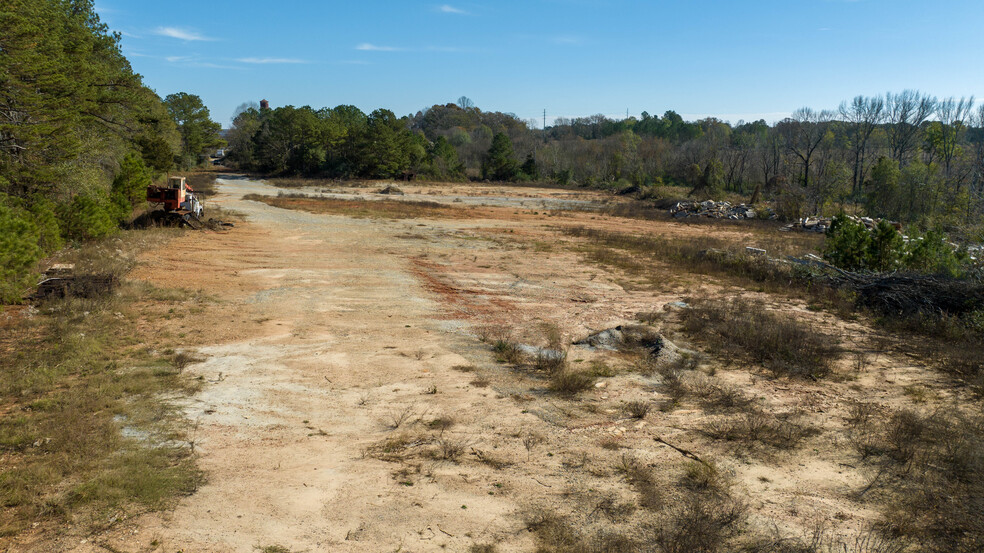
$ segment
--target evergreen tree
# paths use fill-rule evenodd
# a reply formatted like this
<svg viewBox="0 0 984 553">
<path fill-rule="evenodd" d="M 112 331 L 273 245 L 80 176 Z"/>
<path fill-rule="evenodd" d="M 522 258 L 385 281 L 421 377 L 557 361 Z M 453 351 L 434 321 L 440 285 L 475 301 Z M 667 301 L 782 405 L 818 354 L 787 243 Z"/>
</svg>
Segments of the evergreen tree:
<svg viewBox="0 0 984 553">
<path fill-rule="evenodd" d="M 500 132 L 493 136 L 492 143 L 485 157 L 482 167 L 482 172 L 483 178 L 500 181 L 514 181 L 518 174 L 518 165 L 515 159 L 512 143 L 507 135 Z"/>
</svg>

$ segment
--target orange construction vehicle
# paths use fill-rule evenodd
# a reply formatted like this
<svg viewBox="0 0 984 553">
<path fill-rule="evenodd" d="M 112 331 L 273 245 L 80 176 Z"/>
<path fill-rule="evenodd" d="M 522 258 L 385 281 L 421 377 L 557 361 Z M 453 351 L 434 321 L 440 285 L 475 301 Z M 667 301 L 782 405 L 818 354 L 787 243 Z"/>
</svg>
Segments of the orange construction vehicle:
<svg viewBox="0 0 984 553">
<path fill-rule="evenodd" d="M 153 204 L 159 204 L 162 208 L 162 214 L 161 219 L 180 225 L 186 225 L 192 228 L 198 229 L 202 228 L 203 205 L 187 182 L 185 177 L 173 176 L 169 178 L 166 186 L 148 186 L 147 191 L 147 201 Z"/>
</svg>

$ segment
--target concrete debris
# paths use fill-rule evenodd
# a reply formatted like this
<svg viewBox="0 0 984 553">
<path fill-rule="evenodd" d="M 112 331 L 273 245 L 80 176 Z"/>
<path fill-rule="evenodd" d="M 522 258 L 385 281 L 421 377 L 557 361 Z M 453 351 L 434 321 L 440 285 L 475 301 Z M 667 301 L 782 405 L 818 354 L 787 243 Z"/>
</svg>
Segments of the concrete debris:
<svg viewBox="0 0 984 553">
<path fill-rule="evenodd" d="M 669 211 L 674 218 L 703 217 L 737 220 L 758 218 L 760 214 L 753 208 L 745 204 L 734 205 L 726 201 L 718 202 L 707 200 L 702 202 L 692 201 L 685 201 L 677 202 Z M 762 215 L 768 219 L 775 219 L 777 215 L 769 208 L 764 206 Z"/>
<path fill-rule="evenodd" d="M 827 217 L 812 216 L 814 217 L 800 218 L 797 222 L 788 224 L 779 230 L 782 231 L 790 231 L 794 230 L 805 231 L 809 231 L 821 233 L 826 231 L 831 225 L 832 219 Z M 850 215 L 846 215 L 850 220 L 864 224 L 867 229 L 872 230 L 883 220 L 879 218 L 861 217 Z M 890 221 L 886 221 L 901 232 L 902 228 L 901 223 Z"/>
<path fill-rule="evenodd" d="M 680 360 L 684 354 L 694 353 L 680 348 L 668 340 L 652 327 L 643 325 L 626 324 L 594 333 L 581 340 L 575 341 L 574 344 L 591 349 L 601 349 L 613 351 L 624 350 L 643 350 L 647 352 L 652 360 L 662 363 L 672 363 Z"/>
</svg>

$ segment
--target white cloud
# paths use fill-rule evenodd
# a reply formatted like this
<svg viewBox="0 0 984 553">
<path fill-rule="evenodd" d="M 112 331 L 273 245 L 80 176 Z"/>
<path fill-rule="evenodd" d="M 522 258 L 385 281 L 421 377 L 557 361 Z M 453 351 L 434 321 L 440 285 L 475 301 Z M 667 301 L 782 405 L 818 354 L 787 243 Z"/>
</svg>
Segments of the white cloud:
<svg viewBox="0 0 984 553">
<path fill-rule="evenodd" d="M 174 27 L 159 27 L 154 30 L 154 34 L 178 39 L 188 41 L 213 41 L 215 39 L 204 36 L 197 32 L 191 30 Z"/>
<path fill-rule="evenodd" d="M 445 4 L 438 7 L 438 11 L 445 13 L 463 15 L 468 15 L 468 12 L 462 9 L 446 4 Z"/>
<path fill-rule="evenodd" d="M 401 48 L 386 46 L 382 46 L 376 45 L 369 43 L 361 43 L 355 47 L 356 50 L 367 51 L 385 51 L 390 52 L 403 50 Z"/>
<path fill-rule="evenodd" d="M 163 59 L 171 63 L 174 63 L 191 59 L 190 57 L 186 56 L 167 56 Z"/>
<path fill-rule="evenodd" d="M 250 57 L 240 58 L 234 60 L 241 63 L 256 64 L 304 64 L 309 62 L 305 60 L 292 58 L 280 58 L 264 57 L 262 58 Z"/>
</svg>

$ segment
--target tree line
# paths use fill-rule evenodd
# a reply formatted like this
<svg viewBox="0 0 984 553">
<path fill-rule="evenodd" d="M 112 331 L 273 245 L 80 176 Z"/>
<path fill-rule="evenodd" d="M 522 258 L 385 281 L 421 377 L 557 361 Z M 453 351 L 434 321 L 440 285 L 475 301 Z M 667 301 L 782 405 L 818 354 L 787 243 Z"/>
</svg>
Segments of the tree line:
<svg viewBox="0 0 984 553">
<path fill-rule="evenodd" d="M 743 195 L 752 203 L 771 199 L 782 218 L 794 218 L 852 207 L 863 213 L 927 227 L 963 228 L 977 220 L 984 203 L 984 106 L 975 107 L 973 98 L 938 98 L 912 90 L 878 96 L 858 96 L 833 110 L 800 109 L 771 126 L 763 120 L 731 124 L 714 118 L 686 121 L 675 111 L 616 120 L 600 115 L 570 119 L 562 118 L 544 130 L 509 113 L 481 111 L 467 97 L 399 118 L 387 110 L 377 110 L 367 116 L 355 107 L 245 109 L 236 117 L 230 137 L 230 155 L 242 168 L 273 174 L 384 178 L 415 176 L 441 179 L 548 180 L 567 185 L 622 188 L 685 185 L 693 196 L 713 198 L 729 194 Z"/>
<path fill-rule="evenodd" d="M 185 168 L 199 163 L 204 155 L 222 143 L 218 126 L 197 96 L 184 93 L 172 94 L 163 99 L 145 85 L 120 50 L 120 35 L 109 31 L 96 14 L 91 0 L 7 0 L 0 8 L 0 135 L 0 301 L 16 300 L 28 282 L 36 261 L 70 241 L 97 238 L 115 231 L 137 206 L 145 205 L 143 188 L 154 179 L 175 167 Z"/>
</svg>

